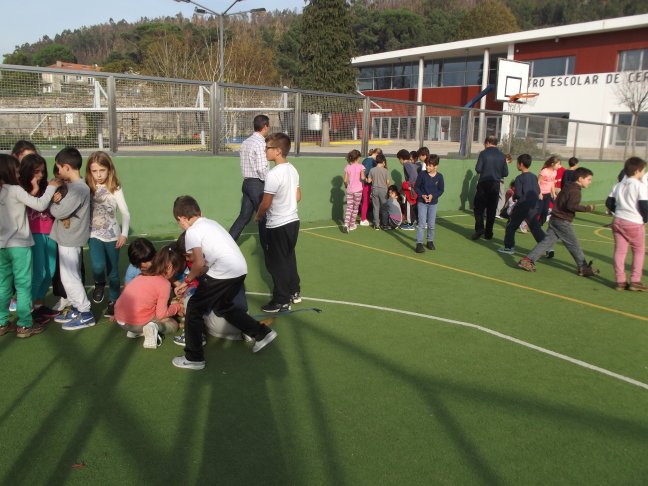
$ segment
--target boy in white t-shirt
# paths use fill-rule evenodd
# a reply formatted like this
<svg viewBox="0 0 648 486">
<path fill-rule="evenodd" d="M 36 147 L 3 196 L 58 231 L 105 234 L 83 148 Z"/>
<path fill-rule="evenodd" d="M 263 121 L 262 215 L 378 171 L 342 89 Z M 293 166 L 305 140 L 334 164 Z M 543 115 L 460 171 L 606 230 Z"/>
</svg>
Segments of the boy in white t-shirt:
<svg viewBox="0 0 648 486">
<path fill-rule="evenodd" d="M 242 290 L 247 273 L 247 264 L 237 244 L 225 229 L 215 221 L 202 217 L 197 201 L 192 196 L 181 196 L 175 200 L 173 210 L 174 217 L 185 231 L 185 250 L 192 253 L 193 263 L 190 273 L 185 277 L 185 283 L 189 284 L 196 278 L 200 282 L 187 306 L 185 318 L 185 356 L 176 357 L 171 361 L 175 367 L 198 370 L 203 369 L 205 365 L 202 340 L 204 328 L 203 316 L 213 310 L 246 335 L 256 340 L 252 352 L 258 352 L 275 339 L 278 334 L 248 315 L 244 306 L 237 304 L 236 297 Z"/>
<path fill-rule="evenodd" d="M 264 196 L 255 218 L 256 223 L 266 216 L 268 254 L 266 259 L 268 270 L 273 280 L 273 296 L 269 303 L 261 307 L 261 311 L 273 313 L 290 311 L 292 303 L 301 302 L 300 291 L 300 279 L 298 274 L 295 249 L 298 237 L 300 223 L 297 209 L 297 205 L 301 198 L 301 190 L 299 186 L 299 176 L 296 169 L 286 158 L 291 146 L 290 138 L 282 133 L 275 133 L 266 138 L 266 157 L 268 161 L 274 161 L 275 165 L 267 174 L 264 187 Z"/>
</svg>

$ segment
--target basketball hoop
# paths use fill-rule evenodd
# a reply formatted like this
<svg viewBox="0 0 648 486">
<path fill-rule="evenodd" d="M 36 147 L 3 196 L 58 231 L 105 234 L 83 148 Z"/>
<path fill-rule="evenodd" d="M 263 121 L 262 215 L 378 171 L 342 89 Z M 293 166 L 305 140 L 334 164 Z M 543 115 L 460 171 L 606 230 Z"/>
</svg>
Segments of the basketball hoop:
<svg viewBox="0 0 648 486">
<path fill-rule="evenodd" d="M 511 112 L 520 112 L 521 105 L 528 104 L 529 106 L 533 106 L 537 100 L 539 93 L 535 92 L 520 92 L 509 97 L 509 105 L 508 107 Z"/>
</svg>

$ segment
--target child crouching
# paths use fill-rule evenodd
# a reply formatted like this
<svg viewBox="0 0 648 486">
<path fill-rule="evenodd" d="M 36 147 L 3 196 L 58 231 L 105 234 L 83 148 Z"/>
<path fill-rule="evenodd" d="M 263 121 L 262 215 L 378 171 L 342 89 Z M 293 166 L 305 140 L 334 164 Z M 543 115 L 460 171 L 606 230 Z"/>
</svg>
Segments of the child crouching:
<svg viewBox="0 0 648 486">
<path fill-rule="evenodd" d="M 123 290 L 115 305 L 115 319 L 120 327 L 126 330 L 128 338 L 134 338 L 144 335 L 144 348 L 154 349 L 158 347 L 161 342 L 160 334 L 175 333 L 178 329 L 178 323 L 172 316 L 184 314 L 183 303 L 176 299 L 169 305 L 169 300 L 171 296 L 171 286 L 170 279 L 178 272 L 184 269 L 184 258 L 169 246 L 165 246 L 157 252 L 149 269 L 144 271 L 133 279 Z"/>
</svg>

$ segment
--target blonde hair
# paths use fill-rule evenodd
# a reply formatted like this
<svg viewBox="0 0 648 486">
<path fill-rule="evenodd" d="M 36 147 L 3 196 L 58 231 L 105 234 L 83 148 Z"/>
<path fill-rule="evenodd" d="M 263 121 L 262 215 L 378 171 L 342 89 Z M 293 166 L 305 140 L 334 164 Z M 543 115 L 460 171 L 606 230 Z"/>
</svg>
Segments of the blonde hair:
<svg viewBox="0 0 648 486">
<path fill-rule="evenodd" d="M 368 156 L 374 156 L 372 155 L 382 154 L 383 152 L 381 148 L 373 148 L 368 151 Z"/>
<path fill-rule="evenodd" d="M 105 184 L 110 192 L 112 193 L 119 189 L 121 185 L 116 173 L 116 170 L 111 158 L 106 152 L 100 151 L 96 151 L 90 155 L 87 161 L 85 180 L 90 189 L 93 194 L 96 192 L 96 184 L 91 172 L 91 165 L 95 163 L 107 169 L 108 169 L 108 176 Z"/>
</svg>

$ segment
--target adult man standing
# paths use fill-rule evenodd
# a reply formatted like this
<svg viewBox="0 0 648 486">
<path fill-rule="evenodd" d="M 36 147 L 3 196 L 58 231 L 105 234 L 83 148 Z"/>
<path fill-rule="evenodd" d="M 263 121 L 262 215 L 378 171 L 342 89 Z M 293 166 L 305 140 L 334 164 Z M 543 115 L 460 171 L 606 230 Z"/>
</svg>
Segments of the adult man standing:
<svg viewBox="0 0 648 486">
<path fill-rule="evenodd" d="M 473 240 L 477 240 L 483 235 L 485 239 L 490 240 L 493 236 L 493 229 L 499 195 L 500 181 L 508 176 L 508 168 L 506 162 L 505 156 L 497 147 L 497 138 L 493 135 L 489 135 L 484 142 L 485 148 L 479 155 L 475 170 L 480 175 L 476 190 L 474 202 L 475 231 L 470 238 Z M 486 212 L 486 224 L 484 228 L 484 212 Z"/>
<path fill-rule="evenodd" d="M 263 198 L 265 179 L 269 169 L 265 151 L 266 144 L 265 139 L 269 132 L 269 118 L 265 115 L 256 115 L 253 121 L 254 133 L 241 144 L 240 151 L 240 169 L 243 177 L 241 211 L 229 231 L 230 236 L 236 241 L 254 213 L 256 213 Z M 262 248 L 266 251 L 266 239 L 265 216 L 258 224 L 259 237 Z"/>
</svg>

